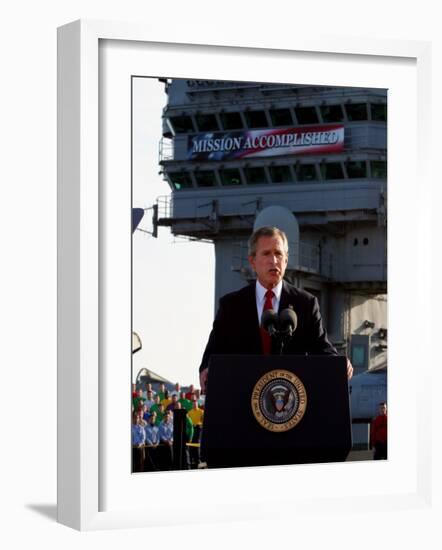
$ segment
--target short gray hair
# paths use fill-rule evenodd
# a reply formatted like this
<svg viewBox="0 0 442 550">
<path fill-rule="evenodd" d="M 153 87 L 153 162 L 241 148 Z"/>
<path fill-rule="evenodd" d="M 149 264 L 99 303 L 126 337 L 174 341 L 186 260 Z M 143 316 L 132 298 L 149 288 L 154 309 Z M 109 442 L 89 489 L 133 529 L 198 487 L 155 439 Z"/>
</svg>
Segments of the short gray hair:
<svg viewBox="0 0 442 550">
<path fill-rule="evenodd" d="M 284 249 L 288 256 L 288 241 L 286 235 L 283 231 L 278 228 L 274 226 L 262 226 L 254 231 L 248 241 L 248 255 L 254 257 L 256 254 L 256 249 L 259 238 L 264 237 L 280 237 L 283 243 Z"/>
</svg>

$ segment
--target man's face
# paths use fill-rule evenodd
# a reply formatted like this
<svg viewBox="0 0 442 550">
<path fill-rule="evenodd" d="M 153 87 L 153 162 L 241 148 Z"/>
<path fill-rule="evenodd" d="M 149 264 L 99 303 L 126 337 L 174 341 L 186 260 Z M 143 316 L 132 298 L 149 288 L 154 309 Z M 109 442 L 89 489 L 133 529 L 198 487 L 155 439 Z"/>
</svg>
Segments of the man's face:
<svg viewBox="0 0 442 550">
<path fill-rule="evenodd" d="M 387 408 L 386 404 L 384 404 L 379 406 L 379 414 L 382 415 L 386 415 L 387 413 Z"/>
<path fill-rule="evenodd" d="M 252 268 L 256 273 L 258 279 L 262 286 L 268 289 L 274 288 L 282 280 L 287 266 L 288 258 L 282 240 L 279 236 L 271 237 L 263 237 L 258 238 L 255 256 L 249 256 L 249 262 Z"/>
</svg>

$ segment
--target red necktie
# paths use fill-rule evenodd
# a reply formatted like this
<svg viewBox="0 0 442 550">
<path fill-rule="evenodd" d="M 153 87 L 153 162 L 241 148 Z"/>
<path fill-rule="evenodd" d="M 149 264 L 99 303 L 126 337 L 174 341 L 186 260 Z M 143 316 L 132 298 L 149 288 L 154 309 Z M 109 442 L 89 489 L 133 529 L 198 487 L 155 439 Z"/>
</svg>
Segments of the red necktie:
<svg viewBox="0 0 442 550">
<path fill-rule="evenodd" d="M 271 336 L 267 331 L 260 327 L 263 355 L 270 355 L 271 351 Z M 273 308 L 272 300 L 274 296 L 273 290 L 267 290 L 265 294 L 265 301 L 264 303 L 263 312 Z"/>
</svg>

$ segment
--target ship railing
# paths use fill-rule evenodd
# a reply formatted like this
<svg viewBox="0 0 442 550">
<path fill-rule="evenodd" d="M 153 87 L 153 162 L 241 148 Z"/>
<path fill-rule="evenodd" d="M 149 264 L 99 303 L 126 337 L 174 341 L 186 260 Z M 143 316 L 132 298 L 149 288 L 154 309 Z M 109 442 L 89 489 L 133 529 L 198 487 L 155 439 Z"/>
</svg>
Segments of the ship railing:
<svg viewBox="0 0 442 550">
<path fill-rule="evenodd" d="M 334 277 L 333 255 L 328 251 L 317 245 L 301 241 L 302 242 L 289 242 L 289 260 L 287 268 L 290 270 L 298 270 L 320 275 L 330 279 Z M 231 270 L 240 272 L 247 273 L 249 269 L 248 256 L 248 249 L 246 241 L 239 241 L 234 244 L 231 262 Z M 158 219 L 173 219 L 174 210 L 173 195 L 165 195 L 157 197 Z"/>
<path fill-rule="evenodd" d="M 169 161 L 174 159 L 174 143 L 172 139 L 162 137 L 159 143 L 159 161 L 160 163 L 164 161 Z"/>
<path fill-rule="evenodd" d="M 172 195 L 164 195 L 158 197 L 156 202 L 158 209 L 158 219 L 169 219 L 172 217 L 173 207 L 173 199 Z"/>
</svg>

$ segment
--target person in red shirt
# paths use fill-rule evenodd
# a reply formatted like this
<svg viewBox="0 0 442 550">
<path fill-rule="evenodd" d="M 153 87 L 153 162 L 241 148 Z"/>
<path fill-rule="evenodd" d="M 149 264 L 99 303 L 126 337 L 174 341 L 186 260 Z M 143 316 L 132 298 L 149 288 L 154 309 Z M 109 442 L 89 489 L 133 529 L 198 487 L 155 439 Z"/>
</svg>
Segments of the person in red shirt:
<svg viewBox="0 0 442 550">
<path fill-rule="evenodd" d="M 379 404 L 379 415 L 375 417 L 371 424 L 370 433 L 370 448 L 374 450 L 374 454 L 373 459 L 376 460 L 387 459 L 387 405 L 384 401 Z"/>
</svg>

